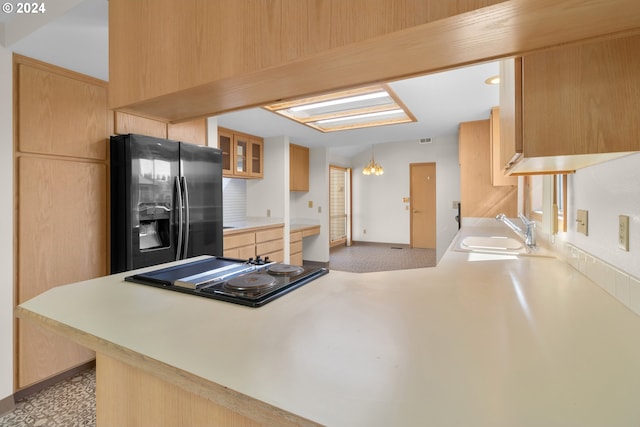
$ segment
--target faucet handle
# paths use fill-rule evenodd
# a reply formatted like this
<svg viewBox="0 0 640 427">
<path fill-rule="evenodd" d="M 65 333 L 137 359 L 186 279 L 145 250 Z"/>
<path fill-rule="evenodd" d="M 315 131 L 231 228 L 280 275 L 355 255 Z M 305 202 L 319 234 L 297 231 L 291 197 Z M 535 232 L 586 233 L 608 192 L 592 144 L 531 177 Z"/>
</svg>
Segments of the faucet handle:
<svg viewBox="0 0 640 427">
<path fill-rule="evenodd" d="M 523 213 L 519 213 L 518 215 L 522 222 L 527 226 L 535 226 L 535 221 L 529 220 Z"/>
</svg>

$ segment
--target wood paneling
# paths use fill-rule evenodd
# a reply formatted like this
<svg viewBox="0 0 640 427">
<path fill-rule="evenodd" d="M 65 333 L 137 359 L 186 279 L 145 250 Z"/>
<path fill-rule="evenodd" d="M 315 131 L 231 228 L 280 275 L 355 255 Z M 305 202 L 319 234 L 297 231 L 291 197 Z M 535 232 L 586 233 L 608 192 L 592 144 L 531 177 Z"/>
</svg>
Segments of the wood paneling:
<svg viewBox="0 0 640 427">
<path fill-rule="evenodd" d="M 88 82 L 77 79 L 75 73 L 59 71 L 55 74 L 42 69 L 37 63 L 18 63 L 18 89 L 20 98 L 18 106 L 18 115 L 20 119 L 18 123 L 18 149 L 23 152 L 49 154 L 105 160 L 107 151 L 104 138 L 108 133 L 108 119 L 106 114 L 107 90 L 105 82 L 94 81 Z"/>
<path fill-rule="evenodd" d="M 109 1 L 110 14 L 110 107 L 151 117 L 161 117 L 171 122 L 252 106 L 432 72 L 496 58 L 513 56 L 562 44 L 639 30 L 640 4 L 634 0 L 599 0 L 584 2 L 569 0 L 456 1 L 444 0 L 387 1 L 376 11 L 367 0 L 306 2 L 306 7 L 296 0 L 202 2 L 193 0 L 176 3 L 170 0 L 141 0 L 134 3 L 124 0 Z M 328 32 L 330 41 L 322 43 Z M 286 43 L 281 35 L 286 30 Z M 301 21 L 293 23 L 293 15 Z"/>
<path fill-rule="evenodd" d="M 119 134 L 127 134 L 132 133 L 155 137 L 162 138 L 167 138 L 167 124 L 164 122 L 134 115 L 122 113 L 117 111 L 114 118 L 114 133 Z"/>
<path fill-rule="evenodd" d="M 494 187 L 491 182 L 490 155 L 490 124 L 488 120 L 461 123 L 459 129 L 459 145 L 461 212 L 462 217 L 494 217 L 499 213 L 504 213 L 509 217 L 517 217 L 517 187 L 507 186 Z"/>
<path fill-rule="evenodd" d="M 168 0 L 139 0 L 134 6 L 120 0 L 109 4 L 110 26 L 110 106 L 117 107 L 224 78 L 263 69 L 336 48 L 489 5 L 499 3 L 505 0 L 380 0 L 322 1 L 274 0 L 259 2 L 230 0 L 214 2 L 188 0 L 178 3 Z M 180 108 L 194 107 L 184 104 Z"/>
</svg>

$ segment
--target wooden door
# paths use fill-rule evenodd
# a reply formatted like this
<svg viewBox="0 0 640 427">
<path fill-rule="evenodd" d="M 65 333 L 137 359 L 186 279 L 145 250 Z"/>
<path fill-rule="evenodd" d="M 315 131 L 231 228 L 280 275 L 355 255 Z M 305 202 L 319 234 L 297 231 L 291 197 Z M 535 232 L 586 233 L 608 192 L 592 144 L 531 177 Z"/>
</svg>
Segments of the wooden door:
<svg viewBox="0 0 640 427">
<path fill-rule="evenodd" d="M 410 205 L 411 213 L 410 217 L 411 227 L 411 246 L 415 248 L 436 248 L 436 163 L 420 163 L 418 164 L 410 164 Z"/>
</svg>

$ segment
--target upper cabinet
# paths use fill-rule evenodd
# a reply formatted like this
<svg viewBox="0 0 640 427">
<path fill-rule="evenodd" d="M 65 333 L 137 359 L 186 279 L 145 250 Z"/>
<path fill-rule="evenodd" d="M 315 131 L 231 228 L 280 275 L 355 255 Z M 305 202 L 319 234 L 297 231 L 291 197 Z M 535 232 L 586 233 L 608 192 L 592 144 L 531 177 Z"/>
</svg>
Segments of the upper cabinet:
<svg viewBox="0 0 640 427">
<path fill-rule="evenodd" d="M 194 120 L 172 124 L 174 123 L 167 123 L 167 138 L 173 140 L 204 146 L 207 146 L 207 122 L 206 118 L 200 118 Z"/>
<path fill-rule="evenodd" d="M 219 143 L 218 147 L 222 150 L 223 176 L 227 177 L 242 178 L 263 178 L 263 139 L 258 137 L 223 128 L 218 128 L 218 137 Z"/>
<path fill-rule="evenodd" d="M 293 144 L 290 144 L 290 191 L 309 191 L 309 148 Z"/>
<path fill-rule="evenodd" d="M 459 124 L 459 149 L 461 214 L 464 218 L 475 217 L 494 217 L 499 213 L 504 213 L 510 217 L 516 216 L 517 210 L 517 186 L 494 186 L 491 181 L 490 152 L 491 137 L 490 132 L 490 120 L 479 120 L 481 121 L 464 122 Z"/>
<path fill-rule="evenodd" d="M 503 167 L 504 163 L 502 149 L 503 149 L 502 142 L 503 142 L 501 125 L 500 120 L 501 115 L 499 107 L 493 107 L 490 114 L 490 152 L 491 182 L 493 186 L 514 186 L 518 184 L 517 177 L 513 176 L 507 175 Z M 509 156 L 514 157 L 510 153 Z"/>
<path fill-rule="evenodd" d="M 166 139 L 167 137 L 167 124 L 160 121 L 138 116 L 116 111 L 114 114 L 114 133 L 122 135 L 132 133 Z"/>
<path fill-rule="evenodd" d="M 200 145 L 207 145 L 207 122 L 205 118 L 202 118 L 175 124 L 167 123 L 160 121 L 116 111 L 114 114 L 114 134 L 127 134 L 132 133 L 185 142 Z"/>
<path fill-rule="evenodd" d="M 640 35 L 594 42 L 576 46 L 567 46 L 528 55 L 522 58 L 522 90 L 515 92 L 516 105 L 521 104 L 521 111 L 515 113 L 515 137 L 513 141 L 513 151 L 521 156 L 514 164 L 504 163 L 512 174 L 549 173 L 570 172 L 586 166 L 619 157 L 640 149 L 640 85 Z M 522 122 L 521 131 L 516 124 L 520 118 Z"/>
</svg>

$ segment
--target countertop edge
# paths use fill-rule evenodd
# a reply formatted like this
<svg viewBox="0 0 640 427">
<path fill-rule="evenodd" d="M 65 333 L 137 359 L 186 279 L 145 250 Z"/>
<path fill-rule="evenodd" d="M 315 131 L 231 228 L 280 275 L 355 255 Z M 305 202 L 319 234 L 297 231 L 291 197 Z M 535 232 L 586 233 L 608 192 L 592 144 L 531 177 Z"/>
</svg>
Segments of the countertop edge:
<svg viewBox="0 0 640 427">
<path fill-rule="evenodd" d="M 96 352 L 100 353 L 154 376 L 164 381 L 171 383 L 264 425 L 317 427 L 322 425 L 251 397 L 173 366 L 167 364 L 70 326 L 34 312 L 18 305 L 14 311 L 15 316 L 20 319 L 34 323 L 50 331 L 61 335 Z"/>
</svg>

